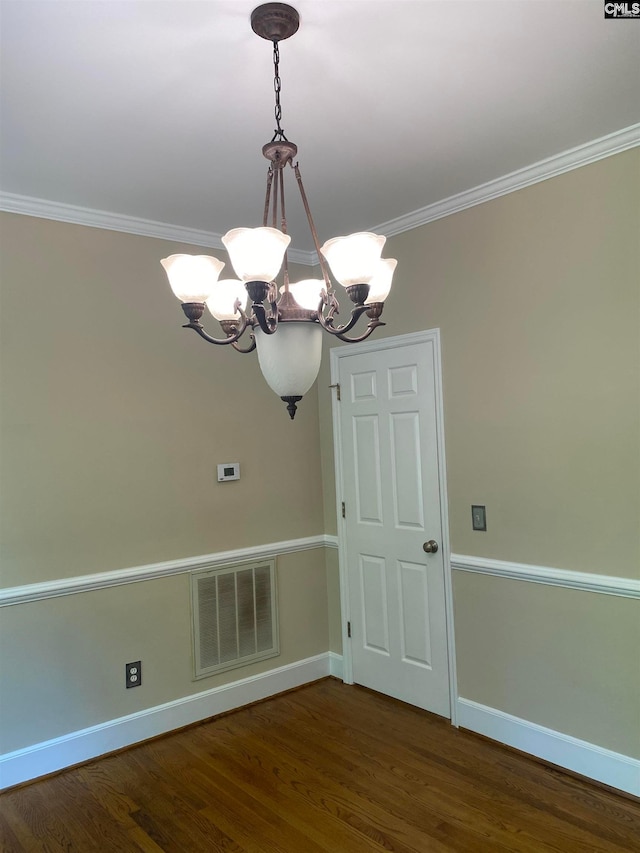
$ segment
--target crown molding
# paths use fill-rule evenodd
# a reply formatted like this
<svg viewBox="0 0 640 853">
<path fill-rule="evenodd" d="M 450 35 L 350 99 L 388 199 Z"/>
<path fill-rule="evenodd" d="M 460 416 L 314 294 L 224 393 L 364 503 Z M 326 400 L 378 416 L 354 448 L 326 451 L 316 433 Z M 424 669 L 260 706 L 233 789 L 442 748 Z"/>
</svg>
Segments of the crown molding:
<svg viewBox="0 0 640 853">
<path fill-rule="evenodd" d="M 585 144 L 571 149 L 476 187 L 370 228 L 377 233 L 390 237 L 496 198 L 589 164 L 640 145 L 640 122 Z M 0 210 L 14 213 L 195 245 L 224 250 L 220 234 L 181 226 L 0 191 Z M 293 249 L 288 252 L 291 262 L 312 266 L 318 263 L 316 251 L 304 251 Z"/>
<path fill-rule="evenodd" d="M 220 234 L 172 224 L 77 206 L 6 192 L 0 191 L 0 210 L 7 212 L 132 234 L 221 250 L 225 251 Z M 294 249 L 290 249 L 288 253 L 290 261 L 310 266 L 317 262 L 315 252 L 308 252 Z"/>
<path fill-rule="evenodd" d="M 391 237 L 480 204 L 616 154 L 640 145 L 640 123 L 629 127 L 558 154 L 516 171 L 397 218 L 372 227 L 370 230 Z"/>
</svg>

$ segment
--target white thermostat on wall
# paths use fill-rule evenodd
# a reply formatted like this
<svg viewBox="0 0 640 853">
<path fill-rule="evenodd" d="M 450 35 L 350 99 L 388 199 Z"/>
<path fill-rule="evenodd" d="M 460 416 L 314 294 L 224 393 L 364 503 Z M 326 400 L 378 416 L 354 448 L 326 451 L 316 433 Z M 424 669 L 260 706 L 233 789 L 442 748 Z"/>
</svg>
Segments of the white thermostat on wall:
<svg viewBox="0 0 640 853">
<path fill-rule="evenodd" d="M 238 462 L 234 463 L 223 463 L 217 465 L 217 474 L 218 482 L 223 482 L 240 479 L 240 467 Z"/>
</svg>

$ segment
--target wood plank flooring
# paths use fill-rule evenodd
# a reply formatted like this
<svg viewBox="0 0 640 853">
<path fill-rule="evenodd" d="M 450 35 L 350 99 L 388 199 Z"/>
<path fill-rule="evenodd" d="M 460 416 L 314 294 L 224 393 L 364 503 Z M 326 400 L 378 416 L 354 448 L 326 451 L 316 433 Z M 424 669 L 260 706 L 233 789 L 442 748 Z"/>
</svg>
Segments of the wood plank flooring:
<svg viewBox="0 0 640 853">
<path fill-rule="evenodd" d="M 0 849 L 5 853 L 99 852 L 194 853 L 214 851 L 249 853 L 441 853 L 448 851 L 483 853 L 558 851 L 562 853 L 640 851 L 640 804 L 604 790 L 453 727 L 447 721 L 362 688 L 327 679 L 298 690 L 0 795 Z"/>
</svg>

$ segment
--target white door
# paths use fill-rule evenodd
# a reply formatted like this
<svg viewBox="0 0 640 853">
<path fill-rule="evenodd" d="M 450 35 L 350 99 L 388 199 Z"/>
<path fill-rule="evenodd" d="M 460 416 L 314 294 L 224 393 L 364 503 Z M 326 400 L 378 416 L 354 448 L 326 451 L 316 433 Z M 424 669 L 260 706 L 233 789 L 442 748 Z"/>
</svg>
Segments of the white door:
<svg viewBox="0 0 640 853">
<path fill-rule="evenodd" d="M 342 588 L 351 635 L 349 642 L 353 681 L 441 715 L 450 717 L 450 685 L 448 659 L 444 532 L 446 537 L 446 514 L 442 505 L 445 494 L 443 461 L 439 455 L 441 422 L 437 331 L 346 347 L 332 351 L 332 382 L 339 382 L 341 399 L 334 398 L 334 425 L 336 429 L 338 497 L 345 504 L 341 543 Z M 438 545 L 437 552 L 426 553 L 422 546 L 431 539 Z"/>
</svg>

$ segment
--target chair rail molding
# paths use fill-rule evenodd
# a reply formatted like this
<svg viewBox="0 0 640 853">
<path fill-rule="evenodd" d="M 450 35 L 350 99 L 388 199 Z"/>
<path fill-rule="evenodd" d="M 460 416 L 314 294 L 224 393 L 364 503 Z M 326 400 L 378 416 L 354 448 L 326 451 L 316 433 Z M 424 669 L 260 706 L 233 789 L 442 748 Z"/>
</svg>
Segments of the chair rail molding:
<svg viewBox="0 0 640 853">
<path fill-rule="evenodd" d="M 482 574 L 511 579 L 624 597 L 640 598 L 640 579 L 613 576 L 505 561 L 452 553 L 451 558 L 451 567 L 455 570 Z"/>
<path fill-rule="evenodd" d="M 38 600 L 85 592 L 200 570 L 204 570 L 242 562 L 271 558 L 286 554 L 326 547 L 337 548 L 337 537 L 320 534 L 314 536 L 219 552 L 211 554 L 104 572 L 28 584 L 21 586 L 0 589 L 0 607 L 26 603 Z"/>
</svg>

